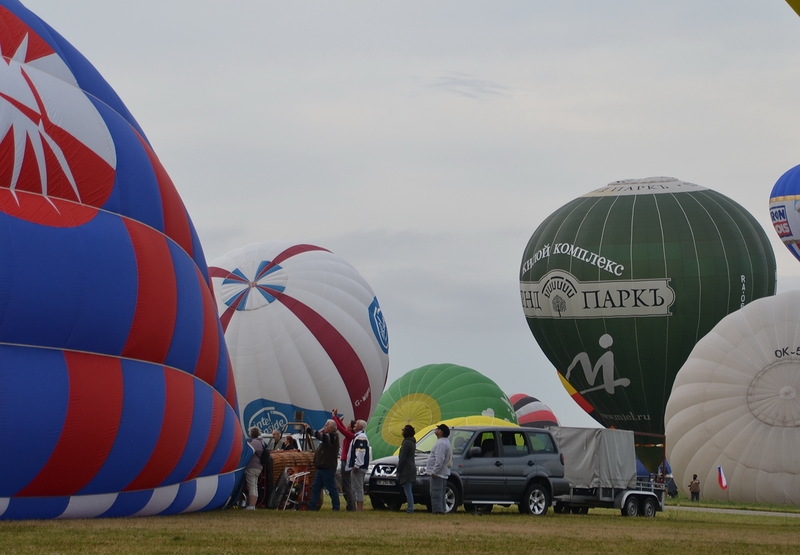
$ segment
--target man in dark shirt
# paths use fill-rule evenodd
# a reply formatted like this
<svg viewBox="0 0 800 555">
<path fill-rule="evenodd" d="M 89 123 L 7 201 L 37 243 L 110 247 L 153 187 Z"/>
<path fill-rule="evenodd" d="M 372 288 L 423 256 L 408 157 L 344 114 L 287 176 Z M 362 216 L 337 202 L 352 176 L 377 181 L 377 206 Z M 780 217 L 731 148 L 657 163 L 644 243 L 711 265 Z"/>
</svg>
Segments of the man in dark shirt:
<svg viewBox="0 0 800 555">
<path fill-rule="evenodd" d="M 335 423 L 332 419 L 327 421 L 323 428 L 317 431 L 309 430 L 312 436 L 321 442 L 315 454 L 314 463 L 316 470 L 316 474 L 312 489 L 312 495 L 310 501 L 310 510 L 318 510 L 320 506 L 320 496 L 323 488 L 327 491 L 331 498 L 332 509 L 337 512 L 340 508 L 340 502 L 335 477 L 339 454 L 339 438 Z"/>
</svg>

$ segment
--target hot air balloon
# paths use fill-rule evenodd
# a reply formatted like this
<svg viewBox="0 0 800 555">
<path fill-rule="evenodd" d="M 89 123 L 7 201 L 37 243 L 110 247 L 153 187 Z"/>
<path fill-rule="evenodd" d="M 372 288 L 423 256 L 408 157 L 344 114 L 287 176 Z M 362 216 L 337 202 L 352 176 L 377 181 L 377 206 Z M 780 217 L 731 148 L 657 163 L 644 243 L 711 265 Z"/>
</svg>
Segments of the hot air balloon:
<svg viewBox="0 0 800 555">
<path fill-rule="evenodd" d="M 493 417 L 512 423 L 517 423 L 513 407 L 504 392 L 490 379 L 474 369 L 452 364 L 443 363 L 426 365 L 410 371 L 399 378 L 384 391 L 368 423 L 366 432 L 369 436 L 373 459 L 391 455 L 402 443 L 401 430 L 407 423 L 419 430 L 447 419 L 466 416 L 480 415 Z"/>
<path fill-rule="evenodd" d="M 257 426 L 264 432 L 282 428 L 288 422 L 302 419 L 316 429 L 321 428 L 336 408 L 346 417 L 367 420 L 377 401 L 375 393 L 383 390 L 388 372 L 388 332 L 380 306 L 373 290 L 352 265 L 326 249 L 312 245 L 273 241 L 247 246 L 233 251 L 213 262 L 210 268 L 222 323 L 233 364 L 243 422 L 247 428 Z"/>
<path fill-rule="evenodd" d="M 790 291 L 753 302 L 724 318 L 697 344 L 676 376 L 665 413 L 667 453 L 678 484 L 688 484 L 693 474 L 698 474 L 702 487 L 701 498 L 739 502 L 800 505 L 800 326 L 800 291 Z"/>
<path fill-rule="evenodd" d="M 784 244 L 796 258 L 800 260 L 800 164 L 784 173 L 778 180 L 771 191 L 769 203 L 770 216 L 774 229 Z"/>
<path fill-rule="evenodd" d="M 0 519 L 56 518 L 171 514 L 222 507 L 232 495 L 247 453 L 236 411 L 235 387 L 202 251 L 183 202 L 138 125 L 111 88 L 84 57 L 50 27 L 15 0 L 0 0 L 0 245 Z"/>
<path fill-rule="evenodd" d="M 539 427 L 560 426 L 556 416 L 549 407 L 536 398 L 526 394 L 519 393 L 511 396 L 510 401 L 512 404 L 519 424 L 526 427 Z"/>
<path fill-rule="evenodd" d="M 602 425 L 662 436 L 664 432 L 663 411 L 675 376 L 696 342 L 722 318 L 755 299 L 774 294 L 776 265 L 769 242 L 761 226 L 743 207 L 718 192 L 670 177 L 618 181 L 575 199 L 553 213 L 537 228 L 524 251 L 520 272 L 520 288 L 523 311 L 535 339 L 587 412 Z M 640 458 L 654 470 L 664 456 L 650 457 L 638 451 Z M 659 445 L 660 440 L 653 437 L 652 444 Z"/>
</svg>

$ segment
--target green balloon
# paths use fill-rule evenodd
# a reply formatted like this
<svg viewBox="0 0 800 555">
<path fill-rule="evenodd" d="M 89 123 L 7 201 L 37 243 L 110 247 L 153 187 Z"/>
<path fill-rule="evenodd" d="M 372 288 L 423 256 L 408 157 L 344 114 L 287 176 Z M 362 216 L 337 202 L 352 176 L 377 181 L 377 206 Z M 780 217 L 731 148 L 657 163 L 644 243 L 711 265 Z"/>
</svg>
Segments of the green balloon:
<svg viewBox="0 0 800 555">
<path fill-rule="evenodd" d="M 476 370 L 453 364 L 430 364 L 407 372 L 390 385 L 381 396 L 369 420 L 366 431 L 372 450 L 373 459 L 391 455 L 402 443 L 402 428 L 408 423 L 418 430 L 451 418 L 480 415 L 492 416 L 516 424 L 517 420 L 513 407 L 505 393 L 493 381 Z"/>
<path fill-rule="evenodd" d="M 617 181 L 573 200 L 550 215 L 533 234 L 521 259 L 520 290 L 524 314 L 536 341 L 560 374 L 562 383 L 578 403 L 603 426 L 656 434 L 664 434 L 664 412 L 675 376 L 696 343 L 725 316 L 754 300 L 775 293 L 776 263 L 769 241 L 761 226 L 743 207 L 716 191 L 670 178 Z"/>
</svg>

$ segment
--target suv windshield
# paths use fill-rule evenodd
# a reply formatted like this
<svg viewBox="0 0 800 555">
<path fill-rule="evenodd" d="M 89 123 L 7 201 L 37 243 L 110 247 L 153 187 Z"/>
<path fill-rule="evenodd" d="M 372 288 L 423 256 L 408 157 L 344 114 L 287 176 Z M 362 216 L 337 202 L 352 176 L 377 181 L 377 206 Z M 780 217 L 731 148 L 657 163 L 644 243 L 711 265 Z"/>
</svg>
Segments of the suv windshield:
<svg viewBox="0 0 800 555">
<path fill-rule="evenodd" d="M 416 450 L 419 452 L 430 453 L 433 447 L 437 440 L 434 430 L 432 430 L 425 434 L 416 444 Z"/>
<path fill-rule="evenodd" d="M 449 438 L 453 451 L 453 455 L 462 454 L 469 440 L 474 432 L 465 430 L 451 430 Z M 429 453 L 438 439 L 435 434 L 435 429 L 427 433 L 417 442 L 416 447 L 417 452 Z"/>
</svg>

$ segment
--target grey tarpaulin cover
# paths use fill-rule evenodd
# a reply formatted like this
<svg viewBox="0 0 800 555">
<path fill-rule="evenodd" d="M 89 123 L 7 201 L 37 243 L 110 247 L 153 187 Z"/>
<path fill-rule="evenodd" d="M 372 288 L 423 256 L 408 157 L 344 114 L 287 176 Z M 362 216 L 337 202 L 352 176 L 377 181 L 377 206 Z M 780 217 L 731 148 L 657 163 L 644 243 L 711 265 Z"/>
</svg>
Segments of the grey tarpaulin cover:
<svg viewBox="0 0 800 555">
<path fill-rule="evenodd" d="M 636 463 L 633 432 L 625 430 L 589 428 L 553 427 L 551 430 L 565 459 L 565 477 L 573 488 L 614 487 L 612 488 L 634 488 L 636 483 Z"/>
</svg>

